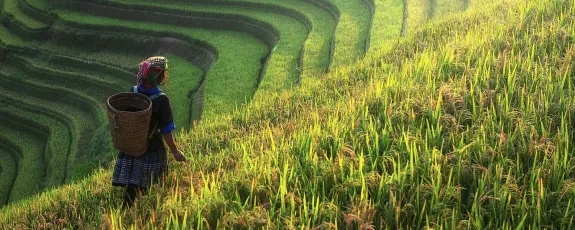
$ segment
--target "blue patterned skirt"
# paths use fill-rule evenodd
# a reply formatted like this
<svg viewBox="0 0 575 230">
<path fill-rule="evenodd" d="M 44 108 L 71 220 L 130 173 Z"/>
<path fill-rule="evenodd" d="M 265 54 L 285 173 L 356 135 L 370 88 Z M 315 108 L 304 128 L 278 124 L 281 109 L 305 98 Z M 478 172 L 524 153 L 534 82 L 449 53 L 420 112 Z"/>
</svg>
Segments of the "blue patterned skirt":
<svg viewBox="0 0 575 230">
<path fill-rule="evenodd" d="M 142 187 L 147 188 L 153 183 L 158 183 L 167 172 L 167 157 L 165 151 L 159 151 L 157 152 L 150 152 L 138 157 L 134 157 L 121 152 L 118 155 L 114 170 L 112 184 L 114 186 L 120 186 L 124 187 L 130 184 Z"/>
</svg>

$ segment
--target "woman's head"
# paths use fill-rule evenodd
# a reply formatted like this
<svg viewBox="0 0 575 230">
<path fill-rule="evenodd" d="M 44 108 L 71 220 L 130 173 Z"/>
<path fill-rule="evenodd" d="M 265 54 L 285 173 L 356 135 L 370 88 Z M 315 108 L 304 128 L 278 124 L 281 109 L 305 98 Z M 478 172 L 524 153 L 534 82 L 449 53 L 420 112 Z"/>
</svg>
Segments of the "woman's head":
<svg viewBox="0 0 575 230">
<path fill-rule="evenodd" d="M 151 57 L 141 62 L 139 67 L 139 71 L 137 76 L 138 80 L 138 85 L 146 89 L 151 89 L 156 87 L 159 85 L 164 85 L 168 77 L 167 60 L 165 57 L 158 56 L 154 57 Z"/>
<path fill-rule="evenodd" d="M 143 84 L 144 88 L 148 89 L 157 87 L 159 85 L 164 85 L 165 81 L 167 77 L 167 72 L 166 70 L 156 69 L 151 69 L 148 73 Z"/>
</svg>

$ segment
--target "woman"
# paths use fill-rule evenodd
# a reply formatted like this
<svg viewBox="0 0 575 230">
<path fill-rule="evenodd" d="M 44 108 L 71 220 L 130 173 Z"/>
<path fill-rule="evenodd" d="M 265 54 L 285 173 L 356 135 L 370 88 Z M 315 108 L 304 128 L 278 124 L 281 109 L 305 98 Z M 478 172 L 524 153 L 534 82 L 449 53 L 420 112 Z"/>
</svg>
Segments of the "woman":
<svg viewBox="0 0 575 230">
<path fill-rule="evenodd" d="M 166 82 L 168 68 L 166 57 L 151 57 L 141 62 L 139 66 L 139 71 L 137 77 L 137 84 L 132 91 L 144 94 L 152 99 L 152 114 L 148 134 L 149 138 L 146 152 L 142 155 L 138 157 L 134 157 L 121 152 L 118 155 L 113 175 L 113 186 L 126 187 L 122 207 L 128 207 L 132 206 L 138 192 L 144 193 L 149 188 L 151 184 L 159 182 L 165 174 L 167 169 L 167 160 L 166 151 L 162 139 L 164 139 L 177 161 L 183 162 L 187 161 L 176 145 L 172 132 L 175 128 L 170 100 L 157 86 L 162 85 Z"/>
</svg>

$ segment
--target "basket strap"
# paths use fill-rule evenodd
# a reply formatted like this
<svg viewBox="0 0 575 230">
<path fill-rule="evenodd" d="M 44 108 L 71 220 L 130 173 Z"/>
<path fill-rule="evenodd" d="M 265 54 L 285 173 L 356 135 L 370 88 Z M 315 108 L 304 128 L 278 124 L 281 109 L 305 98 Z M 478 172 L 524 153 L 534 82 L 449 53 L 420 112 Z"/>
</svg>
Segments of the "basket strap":
<svg viewBox="0 0 575 230">
<path fill-rule="evenodd" d="M 165 93 L 161 92 L 159 93 L 158 93 L 154 95 L 149 96 L 149 99 L 153 101 L 155 99 L 163 95 L 165 95 Z"/>
<path fill-rule="evenodd" d="M 150 100 L 153 100 L 163 95 L 165 95 L 165 93 L 163 92 L 159 92 L 159 93 L 149 96 L 148 96 Z M 137 85 L 135 86 L 133 86 L 133 93 L 138 93 L 138 89 Z"/>
<path fill-rule="evenodd" d="M 152 136 L 157 133 L 155 131 L 156 130 L 158 123 L 157 121 L 153 129 L 154 130 L 149 136 L 148 139 L 147 146 L 151 140 Z"/>
<path fill-rule="evenodd" d="M 163 95 L 165 95 L 165 93 L 161 92 L 158 93 L 150 96 L 149 95 L 149 99 L 152 101 L 157 98 Z M 157 133 L 156 132 L 159 121 L 157 121 L 153 129 L 154 130 L 150 135 L 148 141 L 148 145 L 153 135 Z"/>
</svg>

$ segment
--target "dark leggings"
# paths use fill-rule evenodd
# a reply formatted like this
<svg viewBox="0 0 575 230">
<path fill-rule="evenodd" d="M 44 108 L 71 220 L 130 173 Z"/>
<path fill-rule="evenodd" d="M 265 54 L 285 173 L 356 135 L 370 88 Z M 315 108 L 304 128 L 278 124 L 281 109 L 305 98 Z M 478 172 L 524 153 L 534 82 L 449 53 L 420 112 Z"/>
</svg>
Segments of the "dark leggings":
<svg viewBox="0 0 575 230">
<path fill-rule="evenodd" d="M 137 198 L 138 193 L 140 193 L 144 196 L 146 192 L 146 188 L 138 185 L 131 184 L 127 186 L 124 194 L 123 205 L 125 207 L 132 207 L 134 202 Z"/>
</svg>

